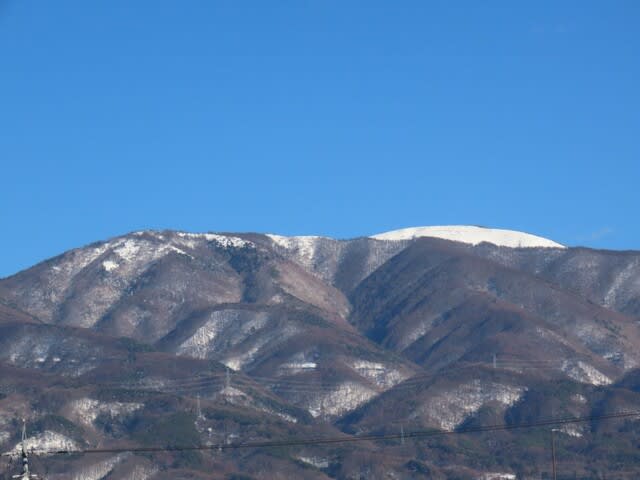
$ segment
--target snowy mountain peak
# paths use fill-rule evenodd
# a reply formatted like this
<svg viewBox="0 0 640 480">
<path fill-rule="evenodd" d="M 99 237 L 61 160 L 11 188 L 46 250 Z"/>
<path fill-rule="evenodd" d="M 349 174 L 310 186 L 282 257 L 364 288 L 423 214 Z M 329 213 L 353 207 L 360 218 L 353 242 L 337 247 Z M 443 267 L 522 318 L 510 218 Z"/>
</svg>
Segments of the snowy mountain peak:
<svg viewBox="0 0 640 480">
<path fill-rule="evenodd" d="M 408 240 L 421 237 L 430 237 L 437 238 L 475 245 L 485 242 L 500 246 L 515 248 L 567 248 L 564 246 L 551 240 L 541 237 L 522 232 L 502 229 L 494 229 L 475 226 L 429 226 L 425 227 L 414 227 L 401 229 L 378 234 L 371 237 L 380 240 Z"/>
</svg>

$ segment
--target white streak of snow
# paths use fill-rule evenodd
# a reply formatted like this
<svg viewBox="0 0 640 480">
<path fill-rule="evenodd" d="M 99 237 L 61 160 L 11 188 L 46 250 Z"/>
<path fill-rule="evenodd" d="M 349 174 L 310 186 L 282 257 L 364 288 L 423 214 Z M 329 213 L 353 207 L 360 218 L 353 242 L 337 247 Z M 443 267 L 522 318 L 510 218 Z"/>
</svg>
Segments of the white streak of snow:
<svg viewBox="0 0 640 480">
<path fill-rule="evenodd" d="M 294 457 L 300 461 L 304 463 L 312 466 L 319 469 L 325 469 L 329 467 L 329 460 L 325 457 L 319 457 L 299 456 Z"/>
<path fill-rule="evenodd" d="M 579 382 L 586 383 L 598 386 L 611 384 L 612 380 L 594 367 L 580 360 L 576 361 L 564 360 L 561 369 L 571 378 Z"/>
<path fill-rule="evenodd" d="M 278 375 L 293 375 L 304 372 L 315 370 L 317 367 L 317 362 L 291 362 L 280 365 L 278 368 Z"/>
<path fill-rule="evenodd" d="M 515 474 L 507 473 L 485 473 L 475 478 L 478 480 L 514 480 L 517 478 Z"/>
<path fill-rule="evenodd" d="M 623 270 L 618 273 L 615 277 L 604 297 L 604 306 L 610 308 L 615 306 L 619 295 L 622 289 L 634 275 L 638 276 L 638 268 L 640 265 L 640 259 L 636 258 L 633 262 L 628 263 Z"/>
</svg>

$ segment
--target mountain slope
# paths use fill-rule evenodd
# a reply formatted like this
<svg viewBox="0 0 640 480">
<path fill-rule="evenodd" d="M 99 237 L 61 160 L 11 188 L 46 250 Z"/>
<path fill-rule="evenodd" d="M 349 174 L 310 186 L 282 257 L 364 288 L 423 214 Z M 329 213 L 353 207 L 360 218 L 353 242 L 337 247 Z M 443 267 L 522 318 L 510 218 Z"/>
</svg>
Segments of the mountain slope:
<svg viewBox="0 0 640 480">
<path fill-rule="evenodd" d="M 449 244 L 436 240 L 420 239 L 379 269 L 361 284 L 351 298 L 354 307 L 352 318 L 355 325 L 373 339 L 381 343 L 403 351 L 426 335 L 431 335 L 439 347 L 448 333 L 441 328 L 457 310 L 466 304 L 466 312 L 462 317 L 464 322 L 487 322 L 491 317 L 482 305 L 492 301 L 491 312 L 508 311 L 510 315 L 518 317 L 514 324 L 522 329 L 536 326 L 534 318 L 538 319 L 538 336 L 564 338 L 564 345 L 573 342 L 586 348 L 616 366 L 628 369 L 636 367 L 640 361 L 636 346 L 640 340 L 640 331 L 634 319 L 592 304 L 578 296 L 560 289 L 544 280 L 530 274 L 502 267 Z M 481 337 L 467 332 L 461 335 L 475 345 Z M 422 344 L 418 351 L 429 351 L 431 346 Z M 449 338 L 459 348 L 459 339 Z M 444 357 L 438 354 L 441 364 Z M 550 328 L 553 333 L 546 333 Z"/>
<path fill-rule="evenodd" d="M 38 457 L 36 466 L 51 479 L 71 474 L 83 478 L 267 478 L 324 478 L 513 478 L 536 478 L 548 471 L 545 432 L 533 430 L 427 438 L 420 444 L 390 440 L 328 445 L 301 445 L 277 449 L 215 450 L 217 444 L 326 436 L 354 440 L 353 436 L 425 429 L 463 429 L 471 426 L 538 421 L 557 416 L 589 415 L 633 409 L 638 395 L 640 275 L 638 252 L 612 252 L 562 247 L 553 241 L 523 233 L 470 227 L 422 227 L 366 238 L 347 240 L 255 234 L 197 234 L 169 231 L 135 232 L 68 252 L 0 281 L 0 447 L 4 452 L 17 443 L 18 417 L 29 419 L 31 443 L 52 448 L 110 446 L 211 445 L 212 452 L 77 456 L 64 462 L 56 457 Z M 640 439 L 640 422 L 630 419 L 564 427 L 566 455 L 582 462 L 577 474 L 586 478 L 600 471 L 636 472 L 640 459 L 632 449 Z M 620 455 L 614 462 L 603 446 L 615 434 Z"/>
</svg>

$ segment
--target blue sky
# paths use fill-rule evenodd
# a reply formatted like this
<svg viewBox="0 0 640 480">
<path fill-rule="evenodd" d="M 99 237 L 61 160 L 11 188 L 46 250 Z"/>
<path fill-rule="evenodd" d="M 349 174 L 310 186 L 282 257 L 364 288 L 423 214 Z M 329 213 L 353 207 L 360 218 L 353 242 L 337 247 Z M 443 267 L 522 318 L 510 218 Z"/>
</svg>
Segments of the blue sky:
<svg viewBox="0 0 640 480">
<path fill-rule="evenodd" d="M 639 195 L 640 165 L 640 1 L 435 2 L 413 1 L 252 1 L 76 0 L 36 1 L 0 0 L 0 225 L 1 277 L 68 249 L 133 230 L 173 228 L 194 231 L 249 231 L 353 237 L 414 225 L 472 224 L 524 230 L 568 244 L 621 249 L 640 249 Z"/>
</svg>

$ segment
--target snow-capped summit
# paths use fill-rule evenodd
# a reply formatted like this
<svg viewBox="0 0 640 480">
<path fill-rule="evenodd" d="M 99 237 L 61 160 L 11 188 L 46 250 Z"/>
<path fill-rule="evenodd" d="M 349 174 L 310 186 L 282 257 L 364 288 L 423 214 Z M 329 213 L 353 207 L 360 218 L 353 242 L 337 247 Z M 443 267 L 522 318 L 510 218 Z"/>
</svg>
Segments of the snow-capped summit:
<svg viewBox="0 0 640 480">
<path fill-rule="evenodd" d="M 500 246 L 515 248 L 532 248 L 536 247 L 551 248 L 567 248 L 561 244 L 545 238 L 522 232 L 502 229 L 494 229 L 475 226 L 431 226 L 406 228 L 378 234 L 371 237 L 380 240 L 408 240 L 421 237 L 433 237 L 475 245 L 485 242 Z"/>
</svg>

